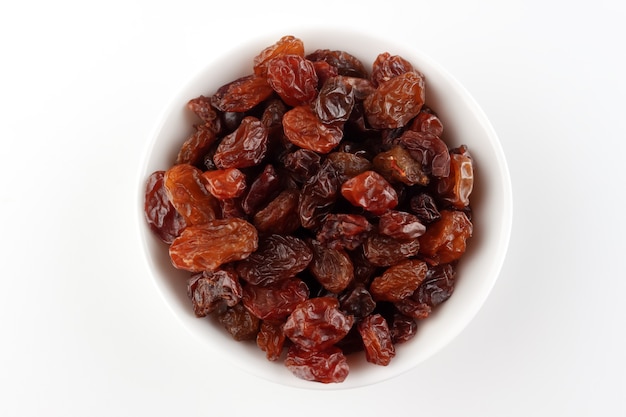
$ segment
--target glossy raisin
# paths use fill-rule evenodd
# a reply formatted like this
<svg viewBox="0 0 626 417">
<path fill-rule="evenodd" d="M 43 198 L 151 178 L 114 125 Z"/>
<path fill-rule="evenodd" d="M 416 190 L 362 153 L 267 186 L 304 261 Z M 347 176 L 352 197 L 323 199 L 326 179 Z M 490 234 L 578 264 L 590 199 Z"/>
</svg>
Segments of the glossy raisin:
<svg viewBox="0 0 626 417">
<path fill-rule="evenodd" d="M 219 88 L 211 98 L 211 104 L 216 108 L 224 112 L 234 112 L 239 113 L 248 111 L 271 96 L 274 92 L 272 88 L 268 83 L 266 76 L 250 75 L 242 77 Z"/>
<path fill-rule="evenodd" d="M 372 296 L 365 286 L 364 284 L 358 284 L 344 293 L 339 297 L 340 303 L 340 308 L 347 314 L 352 315 L 356 318 L 364 318 L 373 312 L 377 305 Z"/>
<path fill-rule="evenodd" d="M 358 323 L 358 330 L 362 337 L 365 349 L 366 360 L 371 363 L 384 366 L 388 365 L 393 357 L 395 357 L 395 349 L 393 344 L 389 327 L 385 319 L 379 314 L 373 314 L 366 317 Z"/>
<path fill-rule="evenodd" d="M 309 106 L 298 106 L 288 111 L 283 118 L 283 126 L 285 135 L 290 142 L 299 147 L 320 153 L 325 154 L 329 152 L 339 144 L 343 136 L 343 132 L 340 126 L 333 124 L 324 124 L 315 114 Z"/>
<path fill-rule="evenodd" d="M 217 201 L 210 193 L 207 188 L 207 181 L 203 176 L 201 170 L 189 164 L 179 164 L 172 167 L 165 172 L 164 177 L 164 185 L 168 198 L 172 204 L 184 219 L 187 225 L 200 225 L 216 219 L 219 208 Z"/>
<path fill-rule="evenodd" d="M 436 177 L 445 177 L 449 175 L 450 167 L 450 155 L 446 144 L 438 137 L 432 134 L 407 130 L 399 137 L 398 142 L 407 149 L 413 158 L 421 163 L 422 170 L 429 175 L 431 174 Z"/>
<path fill-rule="evenodd" d="M 420 243 L 420 252 L 428 262 L 432 265 L 447 263 L 457 260 L 465 253 L 466 247 L 466 241 L 472 236 L 473 226 L 466 214 L 460 211 L 442 210 L 440 219 L 429 226 L 424 234 L 418 238 Z"/>
<path fill-rule="evenodd" d="M 327 160 L 331 162 L 337 171 L 341 181 L 344 182 L 349 179 L 372 169 L 372 165 L 371 161 L 357 153 L 352 153 L 340 151 L 328 154 Z"/>
<path fill-rule="evenodd" d="M 351 84 L 344 82 L 343 77 L 334 77 L 327 80 L 322 87 L 312 104 L 313 109 L 318 118 L 324 123 L 328 123 L 344 122 L 348 120 L 355 102 L 354 95 Z"/>
<path fill-rule="evenodd" d="M 410 202 L 410 208 L 413 213 L 415 213 L 422 223 L 429 224 L 439 219 L 440 218 L 440 214 L 434 199 L 431 195 L 425 193 L 421 193 L 411 197 Z"/>
<path fill-rule="evenodd" d="M 174 267 L 194 272 L 201 272 L 207 270 L 216 270 L 220 265 L 246 258 L 258 248 L 258 241 L 257 230 L 249 223 L 241 219 L 229 219 L 213 220 L 201 225 L 189 226 L 174 240 L 169 249 L 170 258 Z"/>
<path fill-rule="evenodd" d="M 454 268 L 451 264 L 442 264 L 436 266 L 430 267 L 425 279 L 413 295 L 412 298 L 418 302 L 423 303 L 429 306 L 434 307 L 449 299 L 454 291 L 456 283 L 456 272 Z"/>
<path fill-rule="evenodd" d="M 313 63 L 299 55 L 281 55 L 270 60 L 267 64 L 267 82 L 286 104 L 293 107 L 307 104 L 313 101 L 317 95 L 317 88 L 318 80 Z"/>
<path fill-rule="evenodd" d="M 349 76 L 361 78 L 368 78 L 368 73 L 364 65 L 359 59 L 347 52 L 338 50 L 319 49 L 306 56 L 310 61 L 324 61 L 337 69 L 339 75 Z"/>
<path fill-rule="evenodd" d="M 265 156 L 267 149 L 268 130 L 259 119 L 251 116 L 246 116 L 241 122 L 238 128 L 232 133 L 223 138 L 219 145 L 213 158 L 216 165 L 219 169 L 234 168 L 243 168 L 253 166 L 259 164 Z"/>
<path fill-rule="evenodd" d="M 326 290 L 333 293 L 338 293 L 344 290 L 352 281 L 354 277 L 353 266 L 348 254 L 343 249 L 336 249 L 324 246 L 315 240 L 311 240 L 308 245 L 312 248 L 313 257 L 309 267 L 310 271 Z"/>
<path fill-rule="evenodd" d="M 407 150 L 402 147 L 397 145 L 387 151 L 377 154 L 373 160 L 373 164 L 377 172 L 381 174 L 388 181 L 397 183 L 400 182 L 410 186 L 418 184 L 424 186 L 429 183 L 429 178 L 423 170 L 420 162 L 414 159 Z"/>
<path fill-rule="evenodd" d="M 231 307 L 229 307 L 223 312 L 218 315 L 218 320 L 236 341 L 249 340 L 255 340 L 260 326 L 260 320 L 250 312 L 240 303 L 239 303 Z"/>
<path fill-rule="evenodd" d="M 395 313 L 392 318 L 391 323 L 388 323 L 389 325 L 392 342 L 395 344 L 403 343 L 411 339 L 416 335 L 418 327 L 417 322 L 413 318 L 400 313 Z"/>
<path fill-rule="evenodd" d="M 242 202 L 242 207 L 245 213 L 250 215 L 255 213 L 272 199 L 280 192 L 281 182 L 277 172 L 273 165 L 269 164 L 264 167 L 262 172 L 256 177 L 250 186 L 246 195 Z"/>
<path fill-rule="evenodd" d="M 443 131 L 443 124 L 439 118 L 431 111 L 424 106 L 417 116 L 413 120 L 410 125 L 409 129 L 419 132 L 422 132 L 434 135 L 438 137 L 442 137 Z"/>
<path fill-rule="evenodd" d="M 451 204 L 454 208 L 461 209 L 468 207 L 470 203 L 469 198 L 473 188 L 474 179 L 473 166 L 473 161 L 466 147 L 464 145 L 451 153 L 450 170 L 449 175 L 440 179 L 437 185 L 437 192 L 443 200 Z"/>
<path fill-rule="evenodd" d="M 336 168 L 330 162 L 325 161 L 320 168 L 316 175 L 310 178 L 308 182 L 303 185 L 299 205 L 299 213 L 302 226 L 308 229 L 315 229 L 319 227 L 324 217 L 330 213 L 338 197 L 340 184 Z"/>
<path fill-rule="evenodd" d="M 397 55 L 392 56 L 389 52 L 385 52 L 378 55 L 373 64 L 371 79 L 375 87 L 397 76 L 414 70 L 412 64 L 403 58 Z"/>
<path fill-rule="evenodd" d="M 406 259 L 390 266 L 383 274 L 375 278 L 370 285 L 369 290 L 373 297 L 377 300 L 394 302 L 399 301 L 412 295 L 417 288 L 425 279 L 427 271 L 427 266 L 425 262 L 417 259 Z"/>
<path fill-rule="evenodd" d="M 259 348 L 266 353 L 266 358 L 270 361 L 276 361 L 280 359 L 282 353 L 286 338 L 282 330 L 282 323 L 279 323 L 271 321 L 262 321 L 259 331 L 256 337 L 256 343 Z"/>
<path fill-rule="evenodd" d="M 415 239 L 420 236 L 425 232 L 426 228 L 420 221 L 418 217 L 412 214 L 402 211 L 390 210 L 379 217 L 378 231 L 382 234 L 400 240 L 406 240 Z"/>
<path fill-rule="evenodd" d="M 246 188 L 246 177 L 241 171 L 236 168 L 228 168 L 221 170 L 215 170 L 205 171 L 203 174 L 207 181 L 207 188 L 212 195 L 217 198 L 222 200 L 235 198 L 242 195 Z"/>
<path fill-rule="evenodd" d="M 395 207 L 398 203 L 398 197 L 396 192 L 392 186 L 379 174 L 373 171 L 367 171 L 344 182 L 341 187 L 341 194 L 354 206 L 361 207 L 370 212 L 379 215 Z"/>
<path fill-rule="evenodd" d="M 187 109 L 194 113 L 204 124 L 208 129 L 212 130 L 215 134 L 219 134 L 221 130 L 221 118 L 219 112 L 211 105 L 211 97 L 202 96 L 202 95 L 190 100 L 187 104 Z"/>
<path fill-rule="evenodd" d="M 390 266 L 399 262 L 405 259 L 416 255 L 420 249 L 420 244 L 418 239 L 406 240 L 399 240 L 381 234 L 373 233 L 368 238 L 363 245 L 363 252 L 371 264 L 378 266 Z"/>
<path fill-rule="evenodd" d="M 205 124 L 196 126 L 195 132 L 182 144 L 176 159 L 176 164 L 190 164 L 196 166 L 201 166 L 204 161 L 204 157 L 210 150 L 217 139 L 216 133 L 210 125 Z"/>
<path fill-rule="evenodd" d="M 226 269 L 219 269 L 215 271 L 205 271 L 193 275 L 189 280 L 187 286 L 187 293 L 192 302 L 194 313 L 197 317 L 203 317 L 211 313 L 222 306 L 232 307 L 242 299 L 243 292 L 237 276 L 231 268 Z"/>
<path fill-rule="evenodd" d="M 340 214 L 329 214 L 324 220 L 320 229 L 317 234 L 318 241 L 331 248 L 353 250 L 362 244 L 367 238 L 373 227 L 369 221 L 364 216 L 352 214 Z"/>
<path fill-rule="evenodd" d="M 304 241 L 293 236 L 285 236 L 273 234 L 260 239 L 257 250 L 245 259 L 237 263 L 236 268 L 237 272 L 241 278 L 251 284 L 258 285 L 267 285 L 293 276 L 306 269 L 312 258 L 312 253 L 310 248 Z"/>
<path fill-rule="evenodd" d="M 331 346 L 323 350 L 308 350 L 297 345 L 293 345 L 289 348 L 285 362 L 285 366 L 297 377 L 304 380 L 325 383 L 339 383 L 344 381 L 348 375 L 349 371 L 349 367 L 347 359 L 339 347 Z"/>
<path fill-rule="evenodd" d="M 284 161 L 284 166 L 291 174 L 295 180 L 301 183 L 305 183 L 310 178 L 318 172 L 321 165 L 321 158 L 318 153 L 308 149 L 298 149 L 293 152 L 286 154 Z"/>
<path fill-rule="evenodd" d="M 171 244 L 175 238 L 179 236 L 182 231 L 186 226 L 185 220 L 176 210 L 168 198 L 167 192 L 164 186 L 164 179 L 165 171 L 156 171 L 149 176 L 146 184 L 144 206 L 144 212 L 147 223 L 153 232 L 165 243 Z"/>
<path fill-rule="evenodd" d="M 283 191 L 264 208 L 258 211 L 254 216 L 253 223 L 259 232 L 286 235 L 293 233 L 301 226 L 298 208 L 300 192 L 295 189 L 287 189 Z"/>
<path fill-rule="evenodd" d="M 331 346 L 343 338 L 347 334 L 354 323 L 354 317 L 343 313 L 339 308 L 339 303 L 337 299 L 333 297 L 319 297 L 317 298 L 311 298 L 299 304 L 289 316 L 287 319 L 283 329 L 286 336 L 296 344 L 305 349 L 310 350 L 323 350 Z"/>
<path fill-rule="evenodd" d="M 418 73 L 413 71 L 399 75 L 379 85 L 376 90 L 365 99 L 364 103 L 367 120 L 372 127 L 380 129 L 387 128 L 395 128 L 404 126 L 418 114 L 424 102 L 425 98 L 424 78 Z"/>
<path fill-rule="evenodd" d="M 257 317 L 264 320 L 278 320 L 287 317 L 295 308 L 300 303 L 309 298 L 309 290 L 306 284 L 301 280 L 295 277 L 291 277 L 264 286 L 248 284 L 243 289 L 243 297 L 242 301 L 245 307 Z"/>
<path fill-rule="evenodd" d="M 253 60 L 253 65 L 254 73 L 258 75 L 266 75 L 269 62 L 273 59 L 285 55 L 297 55 L 303 57 L 304 55 L 304 45 L 301 39 L 289 35 L 284 36 L 275 43 L 263 49 Z"/>
</svg>

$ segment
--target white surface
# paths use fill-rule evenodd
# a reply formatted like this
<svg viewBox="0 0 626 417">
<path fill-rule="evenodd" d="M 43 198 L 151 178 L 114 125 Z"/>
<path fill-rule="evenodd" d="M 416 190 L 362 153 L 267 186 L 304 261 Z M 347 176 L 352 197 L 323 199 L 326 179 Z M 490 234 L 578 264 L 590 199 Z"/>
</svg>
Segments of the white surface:
<svg viewBox="0 0 626 417">
<path fill-rule="evenodd" d="M 411 2 L 390 1 L 346 3 L 317 1 L 315 7 L 302 13 L 290 2 L 225 3 L 189 0 L 166 6 L 144 1 L 112 1 L 96 5 L 68 1 L 4 3 L 0 6 L 0 112 L 1 244 L 0 297 L 0 415 L 5 416 L 194 416 L 223 414 L 246 415 L 270 410 L 276 415 L 362 415 L 412 413 L 429 416 L 554 416 L 626 416 L 626 273 L 624 269 L 624 187 L 626 66 L 623 56 L 625 6 L 619 1 Z M 211 358 L 179 324 L 161 300 L 144 267 L 136 232 L 134 209 L 137 165 L 155 120 L 174 91 L 227 42 L 243 41 L 266 27 L 294 27 L 313 22 L 336 22 L 335 13 L 350 24 L 412 40 L 462 82 L 484 109 L 498 133 L 508 159 L 514 190 L 514 221 L 511 243 L 501 276 L 483 309 L 465 331 L 442 352 L 397 379 L 358 390 L 323 392 L 288 389 L 247 375 Z"/>
</svg>

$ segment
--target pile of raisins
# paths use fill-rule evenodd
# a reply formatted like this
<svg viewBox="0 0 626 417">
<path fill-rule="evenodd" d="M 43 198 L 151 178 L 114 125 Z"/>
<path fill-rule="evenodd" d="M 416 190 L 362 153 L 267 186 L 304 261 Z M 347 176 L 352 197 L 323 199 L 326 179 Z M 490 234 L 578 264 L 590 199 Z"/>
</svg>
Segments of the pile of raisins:
<svg viewBox="0 0 626 417">
<path fill-rule="evenodd" d="M 373 364 L 387 366 L 395 355 L 395 346 L 415 336 L 419 322 L 452 295 L 456 280 L 456 265 L 473 230 L 469 197 L 473 187 L 473 162 L 466 146 L 450 149 L 442 139 L 443 126 L 435 111 L 425 105 L 425 77 L 404 58 L 381 53 L 368 71 L 361 61 L 345 51 L 320 49 L 306 55 L 302 40 L 287 35 L 255 56 L 250 74 L 222 86 L 211 95 L 191 99 L 186 107 L 198 117 L 194 132 L 184 141 L 174 164 L 165 171 L 153 172 L 147 180 L 145 214 L 151 229 L 168 245 L 172 266 L 191 272 L 186 288 L 196 317 L 215 316 L 235 340 L 254 340 L 270 361 L 282 360 L 298 378 L 325 383 L 344 381 L 349 372 L 346 354 L 362 354 Z"/>
</svg>

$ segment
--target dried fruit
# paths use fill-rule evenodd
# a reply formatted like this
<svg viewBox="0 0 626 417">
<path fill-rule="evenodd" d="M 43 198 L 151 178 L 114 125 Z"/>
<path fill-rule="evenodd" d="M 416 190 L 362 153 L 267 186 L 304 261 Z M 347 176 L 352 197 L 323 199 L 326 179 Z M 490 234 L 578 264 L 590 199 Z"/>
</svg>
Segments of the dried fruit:
<svg viewBox="0 0 626 417">
<path fill-rule="evenodd" d="M 295 107 L 307 104 L 313 101 L 317 95 L 317 88 L 318 80 L 313 63 L 299 55 L 281 55 L 270 60 L 267 64 L 267 79 L 268 83 L 287 105 Z"/>
<path fill-rule="evenodd" d="M 223 138 L 219 145 L 213 158 L 217 167 L 222 169 L 229 168 L 243 168 L 253 166 L 258 164 L 262 161 L 267 149 L 268 130 L 259 119 L 251 116 L 246 116 L 241 122 L 238 128 L 232 133 Z"/>
<path fill-rule="evenodd" d="M 261 320 L 278 320 L 287 317 L 295 308 L 300 303 L 309 298 L 309 289 L 303 281 L 295 277 L 292 277 L 275 282 L 265 286 L 248 284 L 243 288 L 243 303 L 245 307 Z"/>
<path fill-rule="evenodd" d="M 240 301 L 243 294 L 242 289 L 237 276 L 231 268 L 226 269 L 219 269 L 215 271 L 205 271 L 193 275 L 189 280 L 187 286 L 187 293 L 192 302 L 194 313 L 197 317 L 203 317 L 211 313 L 222 306 L 232 307 Z"/>
<path fill-rule="evenodd" d="M 391 210 L 380 216 L 379 220 L 378 229 L 379 233 L 393 238 L 399 240 L 408 240 L 415 239 L 425 233 L 426 228 L 420 221 L 418 217 L 406 212 Z"/>
<path fill-rule="evenodd" d="M 358 323 L 358 329 L 363 341 L 365 349 L 366 360 L 371 363 L 384 366 L 388 365 L 393 357 L 395 357 L 395 349 L 391 337 L 390 331 L 386 321 L 380 314 L 373 314 L 366 317 Z"/>
<path fill-rule="evenodd" d="M 169 200 L 164 184 L 164 179 L 165 171 L 156 171 L 149 176 L 146 185 L 144 211 L 146 220 L 151 229 L 158 235 L 160 239 L 166 243 L 171 244 L 175 238 L 179 236 L 183 229 L 187 226 L 185 220 L 176 210 Z"/>
<path fill-rule="evenodd" d="M 293 345 L 289 348 L 285 362 L 285 366 L 298 378 L 309 381 L 314 381 L 322 383 L 339 383 L 344 381 L 349 372 L 349 368 L 347 360 L 341 349 L 333 346 L 323 350 L 307 350 L 297 345 Z"/>
<path fill-rule="evenodd" d="M 274 92 L 272 88 L 268 83 L 266 77 L 257 75 L 250 75 L 242 77 L 219 88 L 215 94 L 211 97 L 211 104 L 216 108 L 224 112 L 245 112 L 251 109 L 271 96 Z"/>
<path fill-rule="evenodd" d="M 391 149 L 377 154 L 373 160 L 373 164 L 376 170 L 386 179 L 391 182 L 400 182 L 410 186 L 418 184 L 424 186 L 429 183 L 429 177 L 422 171 L 421 163 L 412 158 L 409 152 L 400 146 L 395 146 Z"/>
<path fill-rule="evenodd" d="M 379 85 L 374 92 L 365 99 L 364 103 L 367 120 L 371 126 L 378 129 L 391 128 L 395 128 L 404 126 L 419 113 L 425 99 L 425 85 L 423 76 L 417 72 L 411 71 L 397 76 Z"/>
<path fill-rule="evenodd" d="M 244 174 L 236 168 L 228 168 L 221 170 L 210 170 L 203 173 L 203 174 L 207 181 L 207 188 L 212 195 L 217 198 L 222 200 L 236 198 L 243 194 L 246 188 L 246 179 Z"/>
<path fill-rule="evenodd" d="M 174 267 L 194 272 L 201 272 L 207 270 L 213 271 L 223 264 L 244 259 L 258 248 L 258 238 L 256 229 L 249 223 L 241 219 L 233 218 L 231 219 L 213 220 L 204 224 L 188 227 L 174 240 L 169 249 L 170 258 Z"/>
<path fill-rule="evenodd" d="M 370 286 L 369 291 L 376 300 L 395 302 L 408 297 L 414 292 L 425 278 L 427 271 L 427 266 L 425 262 L 417 259 L 408 259 L 399 262 L 389 267 L 381 276 L 374 278 Z"/>
<path fill-rule="evenodd" d="M 260 324 L 260 320 L 251 313 L 240 303 L 228 308 L 223 312 L 218 315 L 218 320 L 236 341 L 249 340 L 253 340 L 256 338 Z"/>
<path fill-rule="evenodd" d="M 367 171 L 344 182 L 341 187 L 341 194 L 352 204 L 363 208 L 374 214 L 379 215 L 395 207 L 398 203 L 398 197 L 394 188 L 379 174 L 373 171 Z"/>
<path fill-rule="evenodd" d="M 437 191 L 444 201 L 449 202 L 454 207 L 458 209 L 462 209 L 469 206 L 469 197 L 473 189 L 474 176 L 473 171 L 473 162 L 466 147 L 462 146 L 456 151 L 451 153 L 450 172 L 448 176 L 441 178 L 437 185 Z"/>
<path fill-rule="evenodd" d="M 260 52 L 253 60 L 253 65 L 254 73 L 258 75 L 265 75 L 267 72 L 268 63 L 273 59 L 283 55 L 297 55 L 303 57 L 304 55 L 304 45 L 301 40 L 291 35 L 281 37 L 275 44 L 269 46 Z"/>
<path fill-rule="evenodd" d="M 253 223 L 259 232 L 284 235 L 288 235 L 294 232 L 301 226 L 298 208 L 300 193 L 294 189 L 287 189 L 282 192 L 264 208 L 257 212 L 254 216 Z"/>
<path fill-rule="evenodd" d="M 216 219 L 219 208 L 217 201 L 209 192 L 207 188 L 207 182 L 200 170 L 188 164 L 179 164 L 172 167 L 165 172 L 164 177 L 164 186 L 169 200 L 188 225 L 200 225 Z"/>
<path fill-rule="evenodd" d="M 454 261 L 460 258 L 466 250 L 466 241 L 472 234 L 473 230 L 473 226 L 463 211 L 441 210 L 441 217 L 437 222 L 433 223 L 419 239 L 422 254 L 431 265 L 435 265 Z"/>
<path fill-rule="evenodd" d="M 354 277 L 353 266 L 351 261 L 347 253 L 341 249 L 335 249 L 324 246 L 315 240 L 311 240 L 310 245 L 313 255 L 312 261 L 309 266 L 310 271 L 325 289 L 333 293 L 338 293 L 344 290 L 350 284 Z"/>
<path fill-rule="evenodd" d="M 281 356 L 286 338 L 282 329 L 282 323 L 279 323 L 267 321 L 262 321 L 256 340 L 257 346 L 266 353 L 266 358 L 270 361 L 277 361 Z"/>
<path fill-rule="evenodd" d="M 317 234 L 317 240 L 330 248 L 354 250 L 364 242 L 373 228 L 369 221 L 364 216 L 352 214 L 330 214 L 325 217 L 321 228 Z"/>
<path fill-rule="evenodd" d="M 344 81 L 344 77 L 335 77 L 327 79 L 312 104 L 313 109 L 319 120 L 327 124 L 347 121 L 351 113 L 355 101 L 352 89 L 352 85 Z"/>
<path fill-rule="evenodd" d="M 298 106 L 290 110 L 284 115 L 283 120 L 284 133 L 288 140 L 297 146 L 323 154 L 328 153 L 339 144 L 343 136 L 343 132 L 339 125 L 333 124 L 324 124 L 313 112 L 309 106 Z"/>
<path fill-rule="evenodd" d="M 375 233 L 370 235 L 363 245 L 363 250 L 366 257 L 371 264 L 378 266 L 390 266 L 402 261 L 405 259 L 416 255 L 420 249 L 420 243 L 418 239 L 406 240 L 400 240 L 380 234 Z"/>
</svg>

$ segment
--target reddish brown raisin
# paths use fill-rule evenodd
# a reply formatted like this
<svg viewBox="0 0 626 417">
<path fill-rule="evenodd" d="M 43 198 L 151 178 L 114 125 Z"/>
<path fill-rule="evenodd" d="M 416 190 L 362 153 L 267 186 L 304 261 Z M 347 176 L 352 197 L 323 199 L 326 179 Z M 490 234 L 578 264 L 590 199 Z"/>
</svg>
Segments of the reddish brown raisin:
<svg viewBox="0 0 626 417">
<path fill-rule="evenodd" d="M 345 314 L 339 310 L 339 303 L 337 299 L 332 297 L 317 297 L 305 301 L 299 304 L 289 316 L 284 326 L 284 332 L 287 337 L 295 343 L 305 349 L 312 350 L 323 350 L 331 346 L 343 338 L 348 333 L 354 322 L 354 318 Z"/>
<path fill-rule="evenodd" d="M 231 218 L 233 219 L 213 220 L 201 225 L 187 227 L 179 237 L 174 240 L 169 250 L 172 263 L 177 268 L 195 272 L 201 272 L 207 270 L 216 270 L 220 265 L 246 258 L 258 248 L 258 240 L 256 228 L 242 219 Z"/>
<path fill-rule="evenodd" d="M 372 163 L 366 158 L 357 154 L 339 151 L 328 154 L 327 160 L 331 162 L 336 169 L 341 180 L 345 181 L 364 172 L 372 169 Z"/>
<path fill-rule="evenodd" d="M 236 265 L 237 272 L 241 278 L 254 285 L 267 285 L 293 276 L 306 269 L 312 258 L 312 253 L 310 248 L 304 241 L 293 236 L 285 236 L 273 234 L 261 239 L 256 251 Z"/>
<path fill-rule="evenodd" d="M 373 64 L 373 66 L 371 78 L 374 85 L 375 86 L 390 80 L 390 79 L 407 72 L 414 71 L 413 65 L 400 56 L 395 55 L 393 56 L 387 52 L 385 52 L 378 55 Z"/>
<path fill-rule="evenodd" d="M 419 113 L 425 99 L 424 79 L 418 72 L 408 72 L 397 76 L 379 85 L 373 94 L 369 95 L 365 100 L 364 104 L 368 122 L 373 127 L 378 129 L 389 128 L 395 128 L 404 126 Z"/>
<path fill-rule="evenodd" d="M 188 225 L 197 225 L 204 224 L 215 219 L 218 212 L 219 214 L 219 206 L 216 199 L 211 195 L 207 188 L 207 182 L 199 169 L 187 164 L 175 165 L 165 172 L 164 179 L 164 184 L 169 200 L 185 220 Z"/>
<path fill-rule="evenodd" d="M 205 124 L 196 126 L 196 130 L 183 144 L 177 156 L 176 164 L 190 164 L 196 166 L 201 165 L 204 161 L 204 157 L 210 150 L 217 138 L 216 133 L 210 125 Z"/>
<path fill-rule="evenodd" d="M 400 182 L 410 186 L 418 184 L 424 186 L 429 183 L 429 177 L 424 173 L 420 162 L 412 158 L 409 152 L 401 146 L 395 146 L 391 149 L 377 154 L 373 160 L 373 164 L 376 170 L 386 179 L 391 182 Z"/>
<path fill-rule="evenodd" d="M 426 110 L 424 106 L 420 112 L 411 123 L 409 129 L 419 132 L 423 132 L 431 134 L 436 136 L 441 137 L 443 133 L 443 125 L 441 121 L 432 111 Z"/>
<path fill-rule="evenodd" d="M 256 338 L 260 325 L 260 320 L 251 313 L 240 303 L 239 303 L 231 307 L 229 307 L 223 312 L 218 315 L 218 320 L 236 341 L 249 340 L 253 340 Z"/>
<path fill-rule="evenodd" d="M 380 234 L 375 233 L 370 235 L 363 245 L 363 250 L 366 257 L 373 265 L 380 266 L 390 266 L 405 259 L 416 255 L 420 249 L 420 244 L 418 239 L 406 240 L 399 240 Z"/>
<path fill-rule="evenodd" d="M 427 271 L 427 266 L 425 262 L 417 259 L 408 259 L 390 266 L 381 276 L 375 277 L 370 286 L 369 291 L 376 300 L 394 302 L 399 301 L 412 295 L 425 278 Z"/>
<path fill-rule="evenodd" d="M 282 330 L 282 323 L 263 321 L 260 326 L 256 339 L 257 346 L 266 353 L 266 358 L 270 361 L 277 361 L 281 356 L 286 338 Z"/>
<path fill-rule="evenodd" d="M 434 307 L 449 299 L 454 290 L 456 282 L 456 272 L 452 265 L 448 264 L 443 264 L 429 268 L 428 272 L 425 279 L 413 295 L 412 298 L 418 302 Z"/>
<path fill-rule="evenodd" d="M 469 206 L 469 198 L 473 188 L 474 179 L 473 168 L 473 162 L 466 147 L 462 146 L 454 152 L 451 152 L 450 171 L 449 176 L 441 178 L 437 185 L 437 191 L 440 196 L 454 207 L 458 209 L 462 209 Z"/>
<path fill-rule="evenodd" d="M 413 158 L 421 163 L 422 170 L 428 174 L 438 177 L 445 177 L 449 175 L 450 165 L 450 158 L 449 151 L 446 144 L 438 137 L 432 134 L 407 130 L 399 137 L 398 142 L 407 149 Z"/>
<path fill-rule="evenodd" d="M 187 104 L 187 108 L 195 114 L 202 120 L 207 128 L 213 131 L 214 133 L 219 134 L 221 130 L 221 120 L 220 115 L 211 104 L 211 97 L 206 97 L 202 95 L 190 100 Z"/>
<path fill-rule="evenodd" d="M 298 106 L 307 104 L 313 101 L 317 94 L 317 89 L 318 79 L 312 62 L 298 55 L 282 55 L 270 60 L 267 65 L 267 82 L 288 106 Z"/>
<path fill-rule="evenodd" d="M 242 207 L 245 213 L 249 215 L 256 213 L 258 210 L 278 194 L 280 190 L 281 181 L 273 165 L 269 164 L 264 167 L 262 172 L 255 179 L 250 186 L 248 191 L 242 203 Z"/>
<path fill-rule="evenodd" d="M 344 51 L 323 49 L 319 49 L 306 56 L 310 61 L 324 61 L 335 67 L 340 75 L 362 78 L 367 78 L 368 74 L 366 69 L 362 62 L 357 58 L 349 53 Z"/>
<path fill-rule="evenodd" d="M 391 337 L 390 331 L 386 321 L 380 314 L 375 314 L 365 317 L 358 325 L 358 330 L 362 337 L 365 350 L 366 360 L 371 363 L 384 366 L 388 365 L 393 357 L 395 357 L 395 349 Z"/>
<path fill-rule="evenodd" d="M 315 240 L 310 240 L 310 247 L 312 248 L 313 258 L 309 266 L 310 271 L 325 289 L 333 293 L 338 293 L 344 290 L 352 281 L 354 277 L 353 266 L 351 261 L 347 253 L 341 249 L 335 249 L 324 246 Z"/>
<path fill-rule="evenodd" d="M 230 199 L 238 197 L 245 191 L 246 185 L 246 179 L 244 174 L 239 170 L 235 168 L 226 168 L 228 169 L 205 171 L 203 174 L 207 181 L 207 188 L 213 196 L 219 199 Z"/>
<path fill-rule="evenodd" d="M 441 210 L 441 219 L 429 226 L 424 234 L 419 237 L 420 247 L 420 251 L 427 261 L 432 265 L 448 263 L 458 259 L 465 253 L 467 239 L 471 237 L 473 230 L 473 225 L 462 211 Z"/>
<path fill-rule="evenodd" d="M 379 233 L 400 240 L 406 240 L 415 239 L 420 236 L 425 232 L 426 228 L 420 221 L 418 217 L 407 212 L 391 210 L 380 216 L 378 228 Z"/>
<path fill-rule="evenodd" d="M 373 227 L 364 216 L 351 214 L 343 214 L 330 214 L 324 218 L 321 228 L 317 234 L 317 239 L 323 244 L 331 248 L 353 250 L 362 244 L 367 238 Z"/>
<path fill-rule="evenodd" d="M 242 289 L 237 276 L 232 269 L 219 269 L 215 271 L 205 271 L 194 275 L 189 279 L 187 287 L 187 293 L 192 302 L 194 312 L 197 317 L 203 317 L 213 312 L 221 306 L 226 306 L 231 307 L 238 303 L 241 299 L 243 294 Z"/>
<path fill-rule="evenodd" d="M 282 319 L 289 315 L 295 308 L 300 303 L 309 298 L 309 289 L 303 281 L 297 278 L 292 277 L 264 286 L 248 284 L 243 288 L 243 305 L 257 317 L 264 320 L 275 320 Z"/>
<path fill-rule="evenodd" d="M 355 102 L 354 95 L 351 84 L 344 81 L 342 77 L 333 77 L 326 81 L 312 104 L 314 112 L 323 123 L 330 123 L 343 122 L 347 121 L 349 117 Z"/>
<path fill-rule="evenodd" d="M 392 186 L 379 174 L 373 171 L 367 171 L 354 177 L 343 183 L 341 190 L 342 195 L 354 206 L 361 207 L 370 212 L 379 215 L 395 207 L 398 203 L 398 197 L 396 192 Z"/>
<path fill-rule="evenodd" d="M 182 231 L 186 226 L 185 220 L 176 210 L 169 200 L 164 184 L 164 179 L 165 171 L 156 171 L 150 175 L 146 183 L 144 210 L 146 220 L 151 229 L 155 232 L 160 239 L 166 243 L 171 244 L 175 238 L 179 236 Z"/>
<path fill-rule="evenodd" d="M 297 55 L 303 57 L 304 55 L 304 43 L 299 39 L 289 35 L 290 36 L 284 36 L 274 44 L 267 47 L 261 51 L 258 55 L 254 57 L 253 62 L 254 73 L 258 75 L 266 75 L 269 62 L 273 59 L 285 55 Z"/>
<path fill-rule="evenodd" d="M 349 368 L 347 360 L 341 349 L 335 346 L 331 346 L 323 350 L 307 350 L 297 345 L 293 345 L 289 348 L 285 362 L 285 366 L 297 377 L 304 380 L 325 383 L 339 383 L 344 381 L 349 372 Z"/>
<path fill-rule="evenodd" d="M 251 116 L 247 116 L 241 122 L 238 128 L 232 133 L 222 139 L 213 158 L 216 165 L 219 169 L 232 168 L 243 168 L 253 166 L 259 164 L 265 155 L 267 150 L 268 130 L 259 119 Z"/>
<path fill-rule="evenodd" d="M 293 233 L 300 227 L 300 218 L 298 208 L 300 193 L 295 189 L 287 189 L 282 192 L 264 208 L 257 212 L 254 216 L 253 223 L 259 232 L 286 235 Z"/>
<path fill-rule="evenodd" d="M 316 175 L 310 178 L 308 182 L 304 184 L 299 203 L 299 213 L 302 226 L 308 229 L 316 229 L 320 224 L 326 215 L 329 214 L 338 197 L 340 184 L 337 172 L 333 165 L 329 161 L 325 161 L 320 168 Z"/>
<path fill-rule="evenodd" d="M 325 154 L 329 152 L 338 145 L 343 136 L 343 132 L 341 128 L 334 124 L 323 124 L 313 112 L 309 106 L 298 106 L 288 111 L 283 118 L 283 124 L 284 132 L 288 140 L 297 146 L 320 153 Z"/>
<path fill-rule="evenodd" d="M 224 112 L 245 112 L 251 109 L 271 96 L 274 92 L 264 76 L 252 75 L 242 77 L 219 88 L 211 98 L 211 104 L 216 108 Z"/>
</svg>

